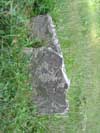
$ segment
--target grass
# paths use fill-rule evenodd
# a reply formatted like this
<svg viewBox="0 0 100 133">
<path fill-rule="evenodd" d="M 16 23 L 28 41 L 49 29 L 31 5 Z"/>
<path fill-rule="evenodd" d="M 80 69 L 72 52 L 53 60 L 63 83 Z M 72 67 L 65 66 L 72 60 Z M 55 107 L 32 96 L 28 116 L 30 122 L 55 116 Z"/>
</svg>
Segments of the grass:
<svg viewBox="0 0 100 133">
<path fill-rule="evenodd" d="M 42 14 L 47 14 L 49 12 L 53 11 L 55 7 L 56 1 L 58 0 L 51 0 L 53 1 L 49 0 L 34 0 L 33 9 L 33 10 L 35 14 L 36 15 L 40 14 L 44 15 Z"/>
<path fill-rule="evenodd" d="M 99 72 L 100 62 L 100 47 L 99 43 L 100 39 L 100 19 L 99 15 L 100 1 L 98 0 L 83 0 L 85 1 L 77 0 L 57 0 L 57 5 L 51 13 L 54 18 L 58 35 L 61 45 L 65 61 L 68 76 L 71 80 L 71 85 L 67 97 L 69 100 L 70 109 L 68 114 L 63 116 L 56 116 L 58 115 L 50 116 L 38 116 L 35 114 L 36 110 L 31 101 L 31 94 L 32 90 L 29 81 L 27 65 L 29 62 L 29 58 L 24 55 L 22 51 L 24 47 L 32 44 L 27 38 L 27 24 L 29 20 L 30 16 L 33 16 L 32 6 L 33 0 L 16 1 L 10 0 L 1 0 L 0 3 L 0 19 L 0 38 L 0 94 L 0 133 L 11 133 L 15 132 L 22 133 L 67 133 L 100 133 L 100 113 L 99 115 L 100 107 L 100 80 L 99 82 L 100 76 Z M 5 10 L 10 9 L 6 14 Z"/>
<path fill-rule="evenodd" d="M 78 0 L 72 1 L 74 0 L 63 0 L 59 2 L 58 15 L 60 16 L 58 17 L 57 30 L 60 41 L 62 48 L 63 53 L 64 55 L 65 63 L 68 75 L 71 80 L 71 84 L 70 89 L 68 93 L 68 97 L 69 101 L 70 109 L 68 116 L 64 118 L 64 117 L 57 121 L 57 124 L 53 123 L 52 126 L 56 128 L 52 128 L 51 132 L 60 133 L 60 132 L 69 133 L 82 133 L 80 132 L 89 133 L 99 133 L 100 131 L 100 114 L 99 116 L 100 104 L 99 102 L 100 98 L 100 83 L 99 81 L 100 75 L 98 71 L 100 63 L 99 57 L 100 57 L 99 51 L 100 53 L 100 44 L 99 46 L 100 34 L 99 32 L 100 28 L 100 19 L 99 15 L 100 1 L 84 0 L 85 1 Z"/>
<path fill-rule="evenodd" d="M 31 41 L 28 41 L 27 32 L 27 25 L 29 21 L 30 17 L 30 9 L 32 13 L 31 6 L 34 0 L 25 1 L 1 0 L 0 3 L 0 133 L 4 133 L 23 132 L 32 132 L 36 131 L 37 127 L 41 128 L 40 123 L 39 125 L 38 119 L 35 113 L 35 108 L 32 104 L 31 100 L 31 95 L 32 91 L 29 79 L 28 72 L 28 66 L 30 59 L 30 58 L 26 56 L 23 52 L 24 47 L 26 47 L 26 45 L 30 45 Z M 29 10 L 25 10 L 28 9 L 29 7 Z"/>
</svg>

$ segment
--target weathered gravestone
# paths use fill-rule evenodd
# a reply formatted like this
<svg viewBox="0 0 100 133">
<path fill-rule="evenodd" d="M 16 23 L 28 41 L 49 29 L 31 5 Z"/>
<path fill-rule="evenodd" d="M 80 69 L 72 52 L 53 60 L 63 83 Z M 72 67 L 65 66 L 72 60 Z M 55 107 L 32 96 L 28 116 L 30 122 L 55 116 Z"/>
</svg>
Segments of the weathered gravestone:
<svg viewBox="0 0 100 133">
<path fill-rule="evenodd" d="M 52 19 L 49 15 L 42 15 L 35 17 L 32 19 L 31 26 L 31 34 L 30 38 L 33 39 L 33 38 L 37 38 L 42 41 L 38 42 L 40 43 L 39 47 L 33 48 L 32 62 L 32 75 L 33 95 L 33 100 L 36 105 L 37 105 L 38 113 L 41 114 L 46 114 L 63 113 L 67 112 L 68 108 L 68 104 L 66 101 L 66 91 L 69 85 L 69 81 L 67 77 L 65 69 L 64 64 L 63 58 L 58 40 L 56 34 L 55 29 L 53 24 Z"/>
</svg>

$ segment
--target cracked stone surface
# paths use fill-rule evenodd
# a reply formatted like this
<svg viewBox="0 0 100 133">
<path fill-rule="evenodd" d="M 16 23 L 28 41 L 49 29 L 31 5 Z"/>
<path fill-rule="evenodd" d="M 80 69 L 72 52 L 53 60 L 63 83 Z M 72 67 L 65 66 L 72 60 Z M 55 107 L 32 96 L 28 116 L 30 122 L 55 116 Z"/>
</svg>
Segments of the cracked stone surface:
<svg viewBox="0 0 100 133">
<path fill-rule="evenodd" d="M 52 18 L 48 15 L 41 15 L 36 17 L 35 16 L 32 20 L 31 25 L 31 38 L 35 38 L 35 37 L 40 39 L 43 40 L 43 46 L 38 48 L 33 48 L 32 59 L 31 63 L 32 65 L 32 77 L 33 97 L 33 102 L 36 104 L 38 111 L 39 114 L 44 114 L 42 115 L 50 114 L 54 114 L 56 113 L 61 114 L 67 112 L 68 108 L 68 103 L 66 100 L 66 91 L 68 88 L 70 82 L 69 81 L 67 77 L 65 69 L 63 56 L 61 50 L 59 42 L 56 35 L 55 26 L 53 25 Z"/>
</svg>

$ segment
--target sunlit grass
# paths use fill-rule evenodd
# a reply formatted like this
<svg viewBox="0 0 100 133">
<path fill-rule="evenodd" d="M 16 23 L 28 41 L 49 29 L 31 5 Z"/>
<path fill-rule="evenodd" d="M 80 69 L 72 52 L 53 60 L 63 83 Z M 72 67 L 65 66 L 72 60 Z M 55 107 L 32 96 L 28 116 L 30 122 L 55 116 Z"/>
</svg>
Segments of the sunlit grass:
<svg viewBox="0 0 100 133">
<path fill-rule="evenodd" d="M 89 8 L 93 13 L 95 10 L 95 1 L 93 0 L 87 0 L 88 2 Z"/>
<path fill-rule="evenodd" d="M 88 8 L 90 15 L 89 19 L 90 17 L 90 34 L 91 44 L 90 45 L 94 47 L 96 47 L 96 46 L 98 42 L 98 38 L 97 31 L 98 29 L 97 24 L 97 20 L 96 7 L 97 6 L 95 1 L 93 0 L 88 0 L 88 6 L 89 10 Z"/>
</svg>

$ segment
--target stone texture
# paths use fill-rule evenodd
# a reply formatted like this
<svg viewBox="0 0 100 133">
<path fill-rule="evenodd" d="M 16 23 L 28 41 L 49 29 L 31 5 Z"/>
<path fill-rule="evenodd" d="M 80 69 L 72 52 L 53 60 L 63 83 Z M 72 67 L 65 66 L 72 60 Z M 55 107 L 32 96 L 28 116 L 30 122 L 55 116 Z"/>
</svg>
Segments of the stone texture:
<svg viewBox="0 0 100 133">
<path fill-rule="evenodd" d="M 64 65 L 64 62 L 60 47 L 56 34 L 54 24 L 53 26 L 52 18 L 48 15 L 42 15 L 35 17 L 32 19 L 31 26 L 31 39 L 36 37 L 37 38 L 41 39 L 44 43 L 42 47 L 37 48 L 33 48 L 32 63 L 32 77 L 33 95 L 33 102 L 37 105 L 38 113 L 40 114 L 44 114 L 65 113 L 68 109 L 68 104 L 66 101 L 66 91 L 69 85 L 69 81 L 67 77 Z"/>
</svg>

